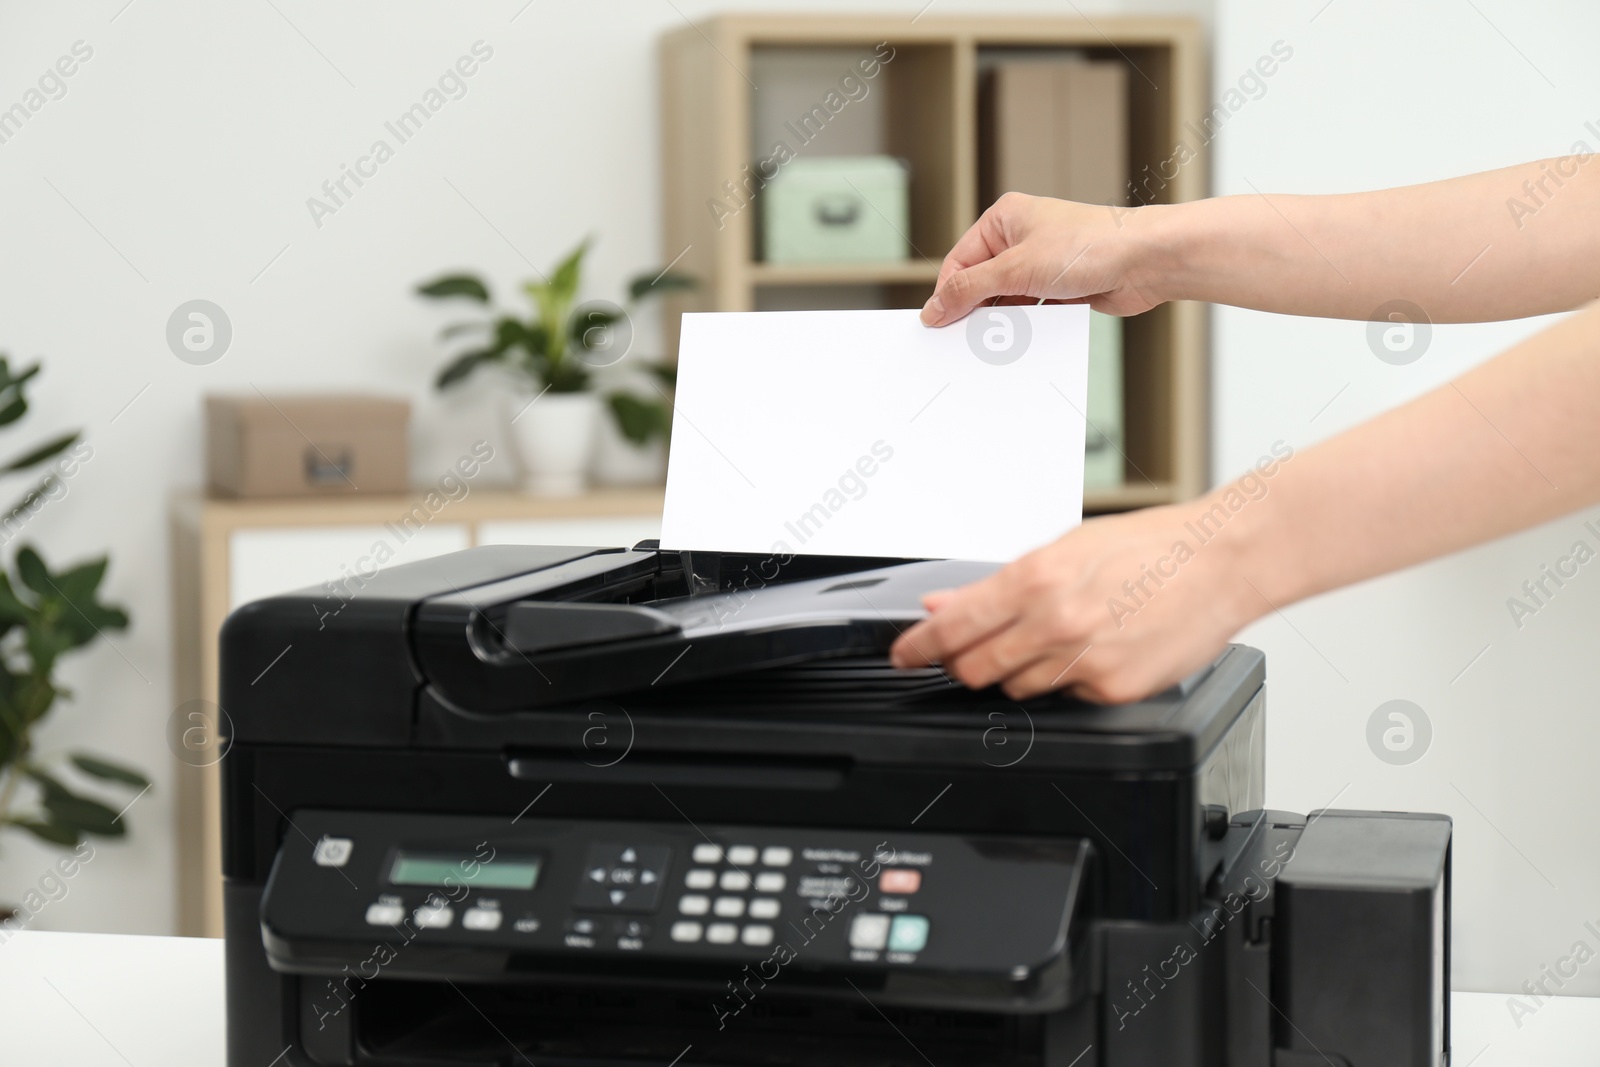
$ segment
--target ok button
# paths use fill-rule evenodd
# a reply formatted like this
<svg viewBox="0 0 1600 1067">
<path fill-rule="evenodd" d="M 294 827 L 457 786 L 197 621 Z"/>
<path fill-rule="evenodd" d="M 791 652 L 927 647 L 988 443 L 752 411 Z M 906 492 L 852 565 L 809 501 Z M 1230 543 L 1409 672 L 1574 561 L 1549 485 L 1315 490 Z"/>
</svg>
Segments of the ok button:
<svg viewBox="0 0 1600 1067">
<path fill-rule="evenodd" d="M 610 880 L 612 884 L 625 885 L 631 885 L 637 881 L 638 873 L 637 869 L 629 867 L 619 867 L 612 870 L 610 874 Z"/>
</svg>

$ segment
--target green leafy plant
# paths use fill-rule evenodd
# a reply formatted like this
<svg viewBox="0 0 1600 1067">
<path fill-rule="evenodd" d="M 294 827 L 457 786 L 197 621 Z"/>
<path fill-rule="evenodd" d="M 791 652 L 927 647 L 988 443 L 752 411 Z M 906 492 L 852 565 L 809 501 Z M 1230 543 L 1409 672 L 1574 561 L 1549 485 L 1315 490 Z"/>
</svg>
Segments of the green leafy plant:
<svg viewBox="0 0 1600 1067">
<path fill-rule="evenodd" d="M 86 835 L 121 837 L 127 832 L 118 810 L 65 784 L 60 773 L 70 766 L 78 774 L 104 783 L 143 791 L 150 783 L 140 772 L 90 753 L 74 752 L 44 757 L 33 750 L 32 731 L 60 699 L 72 696 L 53 676 L 61 656 L 90 644 L 107 631 L 125 629 L 129 618 L 121 608 L 99 601 L 98 592 L 109 562 L 106 556 L 53 573 L 36 550 L 26 544 L 18 549 L 10 571 L 0 570 L 0 825 L 22 829 L 51 844 L 73 847 Z M 14 423 L 28 411 L 24 385 L 40 371 L 36 364 L 14 373 L 6 357 L 0 353 L 0 427 Z M 0 475 L 33 470 L 79 442 L 75 431 L 42 443 L 0 466 Z M 49 472 L 6 512 L 3 524 L 9 534 L 51 494 L 60 474 Z"/>
<path fill-rule="evenodd" d="M 490 317 L 447 326 L 441 335 L 448 338 L 466 334 L 476 337 L 478 342 L 443 366 L 434 383 L 442 391 L 466 379 L 483 366 L 499 365 L 523 376 L 536 387 L 558 394 L 590 390 L 595 360 L 584 358 L 603 351 L 611 339 L 609 332 L 627 323 L 630 309 L 651 298 L 696 287 L 695 278 L 665 270 L 640 274 L 629 282 L 626 305 L 577 304 L 583 261 L 591 243 L 587 239 L 563 259 L 545 279 L 526 282 L 523 287 L 533 307 L 533 314 L 523 319 L 506 312 L 494 313 L 489 286 L 477 275 L 463 273 L 445 275 L 417 287 L 416 293 L 432 299 L 465 299 L 484 306 Z M 617 389 L 606 395 L 607 405 L 623 435 L 640 446 L 667 434 L 669 410 L 659 399 Z M 658 363 L 644 363 L 643 368 L 668 386 L 674 379 L 673 369 Z"/>
</svg>

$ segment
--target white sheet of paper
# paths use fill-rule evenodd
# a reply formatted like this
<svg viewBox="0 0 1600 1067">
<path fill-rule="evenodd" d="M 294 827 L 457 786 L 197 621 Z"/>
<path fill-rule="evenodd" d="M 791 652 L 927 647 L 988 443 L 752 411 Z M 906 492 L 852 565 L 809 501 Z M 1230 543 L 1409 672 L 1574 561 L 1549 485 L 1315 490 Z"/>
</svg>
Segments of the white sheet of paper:
<svg viewBox="0 0 1600 1067">
<path fill-rule="evenodd" d="M 922 325 L 916 310 L 684 314 L 661 543 L 666 548 L 748 552 L 1010 560 L 1081 523 L 1089 312 L 1082 304 L 983 308 L 959 323 L 933 330 Z"/>
</svg>

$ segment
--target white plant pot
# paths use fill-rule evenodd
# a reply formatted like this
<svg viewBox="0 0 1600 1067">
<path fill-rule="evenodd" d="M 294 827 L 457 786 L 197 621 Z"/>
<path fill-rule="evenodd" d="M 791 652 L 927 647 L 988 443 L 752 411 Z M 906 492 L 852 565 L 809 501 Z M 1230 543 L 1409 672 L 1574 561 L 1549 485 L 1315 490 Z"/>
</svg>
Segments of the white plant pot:
<svg viewBox="0 0 1600 1067">
<path fill-rule="evenodd" d="M 622 434 L 610 410 L 603 410 L 600 417 L 593 471 L 595 484 L 606 486 L 635 486 L 658 485 L 665 481 L 667 455 L 666 442 L 658 438 L 642 447 L 633 443 Z"/>
<path fill-rule="evenodd" d="M 601 412 L 600 399 L 593 393 L 546 393 L 530 404 L 526 397 L 513 397 L 510 429 L 522 465 L 524 486 L 531 493 L 550 496 L 576 495 L 584 491 L 594 454 L 597 426 Z"/>
</svg>

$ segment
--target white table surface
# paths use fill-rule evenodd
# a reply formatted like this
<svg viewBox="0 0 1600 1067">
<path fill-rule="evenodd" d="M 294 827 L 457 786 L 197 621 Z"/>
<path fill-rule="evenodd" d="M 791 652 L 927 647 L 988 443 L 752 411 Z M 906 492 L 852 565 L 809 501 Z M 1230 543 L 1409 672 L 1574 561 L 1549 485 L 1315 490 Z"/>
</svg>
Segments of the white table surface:
<svg viewBox="0 0 1600 1067">
<path fill-rule="evenodd" d="M 9 1067 L 222 1067 L 224 1054 L 223 955 L 219 940 L 23 931 L 0 946 L 0 1061 Z M 1520 1028 L 1512 1021 L 1504 994 L 1456 993 L 1453 1000 L 1454 1064 L 1458 1067 L 1591 1067 L 1600 1064 L 1600 998 L 1555 998 L 1524 1019 Z M 279 1050 L 268 1050 L 259 1067 L 267 1067 Z"/>
</svg>

